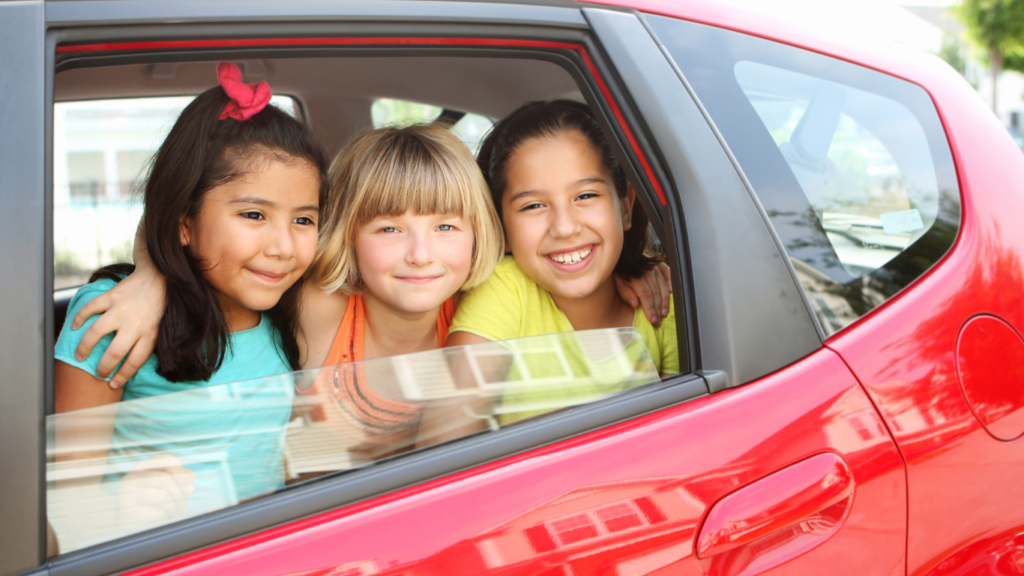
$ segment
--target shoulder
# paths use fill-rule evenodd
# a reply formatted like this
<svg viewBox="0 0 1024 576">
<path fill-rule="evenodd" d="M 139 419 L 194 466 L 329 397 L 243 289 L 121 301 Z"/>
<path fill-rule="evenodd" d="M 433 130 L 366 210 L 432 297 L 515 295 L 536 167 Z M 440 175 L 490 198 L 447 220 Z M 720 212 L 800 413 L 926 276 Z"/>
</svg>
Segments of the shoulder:
<svg viewBox="0 0 1024 576">
<path fill-rule="evenodd" d="M 669 313 L 662 321 L 660 325 L 656 327 L 652 325 L 640 308 L 638 308 L 634 318 L 634 327 L 638 329 L 645 342 L 658 369 L 662 374 L 677 373 L 679 369 L 678 351 L 674 305 L 670 298 Z"/>
<path fill-rule="evenodd" d="M 322 366 L 344 317 L 351 297 L 339 292 L 330 293 L 307 284 L 304 288 L 300 311 L 299 329 L 302 335 L 298 340 L 304 369 Z"/>
<path fill-rule="evenodd" d="M 525 312 L 525 295 L 529 287 L 529 280 L 510 256 L 506 256 L 498 264 L 493 274 L 482 284 L 473 289 L 461 298 L 451 328 L 452 332 L 463 331 L 470 332 L 491 340 L 501 340 L 515 337 L 519 335 L 522 317 Z"/>
<path fill-rule="evenodd" d="M 117 283 L 113 280 L 104 278 L 83 286 L 77 290 L 69 305 L 69 313 L 69 318 L 73 317 L 70 313 L 71 309 L 79 309 L 87 303 L 100 295 L 112 289 Z"/>
<path fill-rule="evenodd" d="M 510 255 L 506 255 L 498 263 L 492 276 L 510 280 L 514 280 L 517 282 L 532 282 L 526 274 L 520 267 L 514 257 Z"/>
<path fill-rule="evenodd" d="M 65 323 L 58 337 L 55 347 L 55 359 L 81 369 L 94 376 L 100 359 L 113 338 L 112 334 L 105 335 L 94 348 L 88 358 L 83 361 L 76 360 L 74 356 L 75 351 L 83 335 L 96 320 L 97 316 L 90 317 L 78 330 L 71 330 L 71 323 L 74 317 L 86 304 L 115 286 L 116 282 L 109 279 L 102 279 L 79 288 L 69 305 Z"/>
</svg>

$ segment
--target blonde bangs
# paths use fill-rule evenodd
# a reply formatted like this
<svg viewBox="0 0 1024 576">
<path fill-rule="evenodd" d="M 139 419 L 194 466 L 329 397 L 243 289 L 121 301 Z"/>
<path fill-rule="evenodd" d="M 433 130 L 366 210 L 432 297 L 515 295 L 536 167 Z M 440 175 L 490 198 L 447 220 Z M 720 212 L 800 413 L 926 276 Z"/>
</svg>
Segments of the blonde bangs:
<svg viewBox="0 0 1024 576">
<path fill-rule="evenodd" d="M 313 265 L 314 280 L 325 290 L 352 293 L 363 288 L 355 257 L 354 240 L 358 230 L 377 217 L 401 215 L 410 209 L 419 214 L 452 214 L 467 220 L 475 232 L 473 260 L 464 290 L 480 284 L 489 276 L 504 250 L 503 232 L 483 176 L 467 147 L 442 124 L 379 128 L 358 137 L 339 154 L 331 169 L 331 192 L 321 231 L 320 249 Z"/>
</svg>

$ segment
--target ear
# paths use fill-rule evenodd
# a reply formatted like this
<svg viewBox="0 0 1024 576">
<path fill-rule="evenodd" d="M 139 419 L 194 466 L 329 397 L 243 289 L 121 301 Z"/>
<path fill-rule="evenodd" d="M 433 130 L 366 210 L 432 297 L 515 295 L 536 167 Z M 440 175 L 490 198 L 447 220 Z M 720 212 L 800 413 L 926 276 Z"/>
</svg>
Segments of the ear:
<svg viewBox="0 0 1024 576">
<path fill-rule="evenodd" d="M 631 185 L 625 198 L 623 198 L 621 202 L 623 215 L 623 232 L 630 230 L 632 225 L 631 218 L 636 196 L 634 190 Z"/>
<path fill-rule="evenodd" d="M 192 227 L 192 223 L 191 218 L 186 217 L 182 217 L 179 222 L 179 228 L 180 242 L 182 247 L 187 247 L 190 245 L 192 233 L 191 229 Z"/>
</svg>

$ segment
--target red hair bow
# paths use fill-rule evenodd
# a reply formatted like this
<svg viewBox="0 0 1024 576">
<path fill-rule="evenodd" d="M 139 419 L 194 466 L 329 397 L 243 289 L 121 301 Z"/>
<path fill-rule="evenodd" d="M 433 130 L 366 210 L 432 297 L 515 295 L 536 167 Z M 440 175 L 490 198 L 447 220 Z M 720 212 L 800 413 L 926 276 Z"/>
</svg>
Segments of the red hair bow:
<svg viewBox="0 0 1024 576">
<path fill-rule="evenodd" d="M 219 84 L 231 99 L 225 106 L 220 116 L 220 120 L 231 118 L 240 121 L 244 121 L 262 110 L 271 99 L 271 91 L 267 82 L 261 82 L 257 84 L 244 84 L 241 72 L 235 64 L 227 62 L 220 62 L 217 67 Z"/>
</svg>

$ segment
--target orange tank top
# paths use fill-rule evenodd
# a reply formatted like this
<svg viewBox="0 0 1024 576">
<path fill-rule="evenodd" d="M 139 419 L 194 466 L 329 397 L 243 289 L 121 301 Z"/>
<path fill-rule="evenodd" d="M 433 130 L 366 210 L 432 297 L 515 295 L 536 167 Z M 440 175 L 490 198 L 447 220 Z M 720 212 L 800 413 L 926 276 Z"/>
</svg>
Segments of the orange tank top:
<svg viewBox="0 0 1024 576">
<path fill-rule="evenodd" d="M 375 382 L 372 388 L 367 383 L 362 364 L 350 365 L 364 360 L 364 349 L 366 318 L 364 301 L 360 295 L 351 295 L 346 310 L 325 362 L 324 376 L 330 379 L 329 387 L 343 412 L 353 424 L 368 432 L 379 434 L 393 433 L 414 428 L 418 424 L 423 405 L 404 402 L 396 383 L 387 381 Z M 444 345 L 455 311 L 454 300 L 450 298 L 442 304 L 437 320 L 438 342 L 440 347 Z"/>
</svg>

